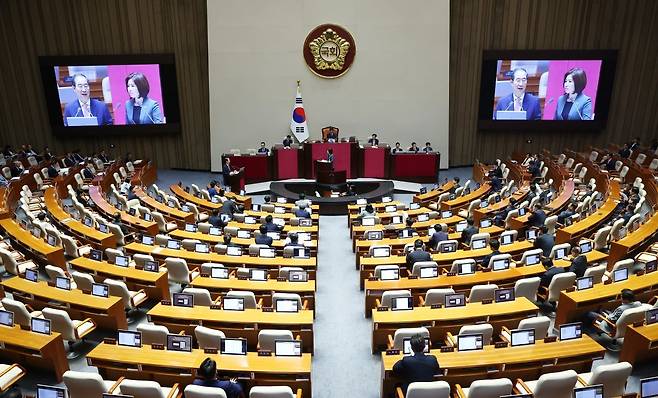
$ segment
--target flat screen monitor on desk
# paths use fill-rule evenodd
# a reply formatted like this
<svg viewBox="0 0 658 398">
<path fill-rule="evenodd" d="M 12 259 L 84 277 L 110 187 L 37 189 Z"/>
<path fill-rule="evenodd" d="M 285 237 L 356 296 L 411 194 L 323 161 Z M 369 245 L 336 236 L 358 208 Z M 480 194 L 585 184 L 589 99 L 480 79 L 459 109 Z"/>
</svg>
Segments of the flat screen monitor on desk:
<svg viewBox="0 0 658 398">
<path fill-rule="evenodd" d="M 380 277 L 379 279 L 383 281 L 388 280 L 398 280 L 399 278 L 399 268 L 389 268 L 385 269 L 381 269 L 380 272 Z"/>
<path fill-rule="evenodd" d="M 14 313 L 9 311 L 1 310 L 0 311 L 0 325 L 11 327 L 14 325 Z"/>
<path fill-rule="evenodd" d="M 514 288 L 499 288 L 501 289 L 496 289 L 494 292 L 495 302 L 498 303 L 512 301 L 516 300 L 515 299 L 515 292 Z"/>
<path fill-rule="evenodd" d="M 66 398 L 66 388 L 62 387 L 49 386 L 43 385 L 37 385 L 37 398 Z M 95 121 L 96 119 L 94 116 L 93 118 Z M 72 119 L 70 116 L 68 119 Z"/>
<path fill-rule="evenodd" d="M 237 355 L 247 355 L 247 340 L 243 338 L 222 338 L 220 341 L 220 354 Z"/>
<path fill-rule="evenodd" d="M 640 380 L 640 398 L 651 398 L 658 397 L 658 377 L 653 377 Z"/>
<path fill-rule="evenodd" d="M 124 330 L 118 330 L 118 337 L 117 341 L 118 345 L 139 348 L 142 346 L 141 332 L 132 331 Z"/>
<path fill-rule="evenodd" d="M 298 340 L 276 340 L 275 345 L 274 356 L 302 356 L 302 342 Z"/>
<path fill-rule="evenodd" d="M 502 259 L 498 259 L 493 261 L 493 266 L 492 264 L 493 271 L 499 271 L 509 269 L 510 265 L 510 259 L 508 258 L 504 258 Z"/>
<path fill-rule="evenodd" d="M 214 267 L 212 268 L 211 269 L 211 278 L 220 279 L 228 279 L 229 277 L 229 271 L 227 268 L 221 267 Z"/>
<path fill-rule="evenodd" d="M 187 335 L 167 334 L 167 350 L 172 351 L 191 352 L 192 348 L 192 335 Z"/>
<path fill-rule="evenodd" d="M 49 335 L 51 334 L 51 321 L 47 319 L 32 317 L 30 323 L 31 331 L 38 333 Z"/>
<path fill-rule="evenodd" d="M 457 345 L 458 351 L 462 351 L 483 350 L 483 334 L 466 334 L 464 335 L 457 335 Z"/>
<path fill-rule="evenodd" d="M 244 298 L 238 297 L 225 297 L 223 300 L 223 308 L 224 310 L 235 311 L 244 311 Z"/>
<path fill-rule="evenodd" d="M 278 299 L 275 303 L 275 311 L 278 312 L 290 313 L 299 312 L 299 302 L 295 299 Z"/>
<path fill-rule="evenodd" d="M 91 293 L 93 296 L 105 298 L 109 297 L 109 285 L 105 284 L 93 283 L 92 285 L 92 289 Z"/>
<path fill-rule="evenodd" d="M 529 345 L 535 343 L 535 329 L 517 329 L 510 331 L 511 337 L 511 347 Z"/>
<path fill-rule="evenodd" d="M 561 325 L 559 331 L 559 340 L 562 341 L 581 338 L 582 334 L 582 325 L 579 321 L 578 323 L 574 323 L 566 324 Z"/>
<path fill-rule="evenodd" d="M 308 280 L 308 275 L 307 271 L 303 270 L 290 270 L 288 274 L 288 281 L 293 282 L 307 282 Z"/>
<path fill-rule="evenodd" d="M 461 293 L 456 293 L 458 294 L 447 294 L 445 297 L 445 307 L 447 308 L 465 306 L 466 304 L 466 299 L 465 294 Z"/>
<path fill-rule="evenodd" d="M 431 266 L 424 266 L 420 268 L 420 278 L 433 278 L 438 277 L 438 267 L 433 265 L 429 265 Z"/>
<path fill-rule="evenodd" d="M 261 269 L 250 269 L 250 275 L 249 279 L 253 281 L 266 281 L 268 278 L 268 274 L 267 270 Z"/>
<path fill-rule="evenodd" d="M 587 387 L 575 388 L 573 392 L 573 398 L 604 398 L 603 388 L 604 389 L 603 385 L 599 384 L 600 385 L 591 385 Z"/>
<path fill-rule="evenodd" d="M 192 294 L 182 293 L 173 293 L 172 298 L 172 303 L 174 306 L 183 307 L 188 307 L 190 308 L 194 306 L 194 297 Z"/>
</svg>

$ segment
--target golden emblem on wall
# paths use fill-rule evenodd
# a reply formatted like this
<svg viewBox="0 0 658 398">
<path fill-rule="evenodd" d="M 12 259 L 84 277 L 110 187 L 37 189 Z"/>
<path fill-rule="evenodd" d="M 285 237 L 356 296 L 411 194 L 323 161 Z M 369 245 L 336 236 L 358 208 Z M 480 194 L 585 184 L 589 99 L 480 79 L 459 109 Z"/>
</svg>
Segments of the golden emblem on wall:
<svg viewBox="0 0 658 398">
<path fill-rule="evenodd" d="M 329 78 L 339 77 L 347 71 L 353 62 L 356 48 L 353 38 L 349 32 L 340 26 L 332 24 L 325 24 L 315 28 L 307 37 L 304 44 L 303 52 L 306 63 L 313 72 L 322 77 Z"/>
</svg>

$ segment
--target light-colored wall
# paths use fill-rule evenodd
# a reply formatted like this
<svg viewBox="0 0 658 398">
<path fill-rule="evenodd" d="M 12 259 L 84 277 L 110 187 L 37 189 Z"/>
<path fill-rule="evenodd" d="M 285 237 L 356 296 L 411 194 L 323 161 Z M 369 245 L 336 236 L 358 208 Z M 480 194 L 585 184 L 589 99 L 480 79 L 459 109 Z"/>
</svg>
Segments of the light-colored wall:
<svg viewBox="0 0 658 398">
<path fill-rule="evenodd" d="M 269 145 L 281 142 L 289 128 L 297 81 L 301 79 L 301 88 L 311 138 L 319 138 L 321 127 L 329 125 L 339 126 L 342 137 L 353 136 L 364 139 L 373 131 L 379 132 L 380 141 L 392 144 L 399 140 L 405 148 L 414 140 L 420 145 L 431 140 L 434 149 L 441 152 L 441 168 L 448 167 L 450 0 L 416 0 L 409 2 L 394 0 L 222 0 L 207 0 L 210 125 L 210 143 L 212 170 L 220 170 L 220 155 L 232 148 L 255 148 L 262 139 Z M 324 23 L 333 23 L 343 26 L 354 36 L 357 49 L 356 57 L 350 70 L 339 79 L 323 79 L 313 74 L 303 61 L 302 48 L 306 35 L 317 26 Z"/>
</svg>

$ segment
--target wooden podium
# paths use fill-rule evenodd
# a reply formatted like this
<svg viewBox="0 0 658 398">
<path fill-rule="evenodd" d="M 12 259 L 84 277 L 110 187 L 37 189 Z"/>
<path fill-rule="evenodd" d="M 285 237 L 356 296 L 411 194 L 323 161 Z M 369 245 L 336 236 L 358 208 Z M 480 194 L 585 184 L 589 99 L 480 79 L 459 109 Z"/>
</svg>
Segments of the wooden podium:
<svg viewBox="0 0 658 398">
<path fill-rule="evenodd" d="M 323 160 L 317 160 L 314 162 L 315 170 L 316 180 L 318 184 L 323 185 L 332 185 L 330 186 L 345 184 L 346 182 L 346 171 L 344 170 L 335 171 L 332 162 L 328 162 Z"/>
<path fill-rule="evenodd" d="M 237 171 L 233 171 L 229 176 L 228 184 L 230 187 L 231 191 L 237 194 L 244 189 L 245 185 L 245 168 L 241 166 Z"/>
</svg>

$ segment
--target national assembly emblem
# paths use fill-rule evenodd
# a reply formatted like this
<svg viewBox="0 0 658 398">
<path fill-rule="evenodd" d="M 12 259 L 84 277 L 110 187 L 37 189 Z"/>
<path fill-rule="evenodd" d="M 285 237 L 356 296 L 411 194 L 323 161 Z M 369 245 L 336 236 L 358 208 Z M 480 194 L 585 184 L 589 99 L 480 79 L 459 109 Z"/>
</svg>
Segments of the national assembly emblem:
<svg viewBox="0 0 658 398">
<path fill-rule="evenodd" d="M 312 71 L 321 77 L 330 78 L 339 77 L 347 71 L 353 62 L 356 49 L 353 37 L 343 28 L 337 25 L 330 24 L 327 24 L 316 27 L 307 37 L 304 44 L 304 57 L 307 64 Z"/>
</svg>

